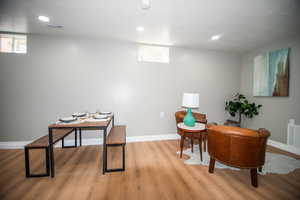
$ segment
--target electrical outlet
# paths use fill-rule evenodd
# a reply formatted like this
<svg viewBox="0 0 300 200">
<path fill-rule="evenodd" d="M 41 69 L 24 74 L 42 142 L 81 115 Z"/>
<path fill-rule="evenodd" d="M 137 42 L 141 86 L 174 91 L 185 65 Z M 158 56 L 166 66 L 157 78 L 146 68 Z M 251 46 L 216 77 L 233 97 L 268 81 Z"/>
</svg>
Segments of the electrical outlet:
<svg viewBox="0 0 300 200">
<path fill-rule="evenodd" d="M 164 112 L 160 112 L 160 118 L 164 118 L 165 117 L 165 113 Z"/>
</svg>

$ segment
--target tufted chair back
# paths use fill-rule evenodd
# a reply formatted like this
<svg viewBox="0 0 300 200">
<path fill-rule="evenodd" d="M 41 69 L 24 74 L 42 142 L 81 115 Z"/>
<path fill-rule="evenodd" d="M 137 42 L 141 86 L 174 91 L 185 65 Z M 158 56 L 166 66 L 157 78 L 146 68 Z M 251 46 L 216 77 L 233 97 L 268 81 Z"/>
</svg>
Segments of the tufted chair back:
<svg viewBox="0 0 300 200">
<path fill-rule="evenodd" d="M 242 168 L 257 168 L 263 166 L 265 161 L 265 154 L 266 150 L 267 140 L 270 135 L 269 131 L 265 129 L 254 130 L 243 128 L 227 126 L 208 125 L 208 151 L 211 157 L 227 165 Z"/>
</svg>

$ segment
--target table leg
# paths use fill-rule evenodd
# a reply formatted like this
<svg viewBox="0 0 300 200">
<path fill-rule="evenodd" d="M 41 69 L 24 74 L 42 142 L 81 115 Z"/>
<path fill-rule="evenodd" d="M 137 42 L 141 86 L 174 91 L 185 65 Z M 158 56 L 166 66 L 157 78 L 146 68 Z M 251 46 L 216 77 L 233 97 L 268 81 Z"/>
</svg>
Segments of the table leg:
<svg viewBox="0 0 300 200">
<path fill-rule="evenodd" d="M 202 134 L 200 134 L 199 143 L 200 157 L 202 162 Z"/>
<path fill-rule="evenodd" d="M 208 140 L 207 135 L 206 133 L 204 136 L 204 152 L 206 152 L 207 146 L 207 138 Z"/>
<path fill-rule="evenodd" d="M 103 154 L 102 158 L 103 156 L 103 160 L 102 163 L 103 161 L 102 173 L 105 174 L 107 166 L 107 155 L 106 157 L 107 153 L 106 142 L 107 128 L 106 128 L 102 131 L 104 131 L 103 134 Z"/>
<path fill-rule="evenodd" d="M 77 147 L 77 128 L 75 128 L 75 147 Z"/>
<path fill-rule="evenodd" d="M 183 136 L 185 135 L 181 136 L 180 145 L 180 158 L 182 158 L 183 147 L 184 145 L 185 136 Z"/>
<path fill-rule="evenodd" d="M 79 128 L 79 134 L 80 146 L 82 146 L 82 139 L 81 128 Z"/>
<path fill-rule="evenodd" d="M 194 151 L 194 140 L 193 135 L 192 133 L 191 140 L 191 150 L 193 154 Z"/>
<path fill-rule="evenodd" d="M 52 128 L 49 128 L 48 131 L 49 142 L 50 158 L 50 165 L 51 177 L 53 178 L 55 175 L 54 157 L 53 144 L 53 139 Z"/>
</svg>

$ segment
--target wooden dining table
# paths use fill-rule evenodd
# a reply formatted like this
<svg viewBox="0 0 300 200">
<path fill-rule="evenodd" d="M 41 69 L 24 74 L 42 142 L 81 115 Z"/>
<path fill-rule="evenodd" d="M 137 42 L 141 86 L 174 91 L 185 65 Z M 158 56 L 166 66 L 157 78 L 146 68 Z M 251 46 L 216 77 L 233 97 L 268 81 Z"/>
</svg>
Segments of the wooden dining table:
<svg viewBox="0 0 300 200">
<path fill-rule="evenodd" d="M 100 133 L 103 134 L 103 138 L 102 167 L 102 173 L 105 174 L 106 169 L 106 161 L 107 163 L 106 153 L 107 149 L 106 148 L 106 143 L 107 131 L 110 124 L 112 121 L 112 127 L 114 127 L 114 115 L 112 114 L 106 119 L 108 120 L 91 122 L 92 121 L 86 122 L 87 121 L 72 123 L 54 123 L 49 125 L 48 128 L 49 143 L 50 163 L 50 168 L 51 178 L 55 177 L 55 163 L 54 159 L 53 140 L 53 134 L 52 134 L 54 129 L 68 129 L 73 128 L 77 133 L 77 130 L 80 130 L 80 134 L 82 129 L 89 130 L 87 129 L 94 130 L 100 130 Z"/>
</svg>

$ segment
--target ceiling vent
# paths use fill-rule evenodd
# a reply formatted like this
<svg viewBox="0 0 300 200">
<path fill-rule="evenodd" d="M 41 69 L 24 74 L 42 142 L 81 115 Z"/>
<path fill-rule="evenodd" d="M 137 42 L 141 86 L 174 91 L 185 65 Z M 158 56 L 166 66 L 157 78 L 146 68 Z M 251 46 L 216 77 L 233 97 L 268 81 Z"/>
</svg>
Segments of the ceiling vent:
<svg viewBox="0 0 300 200">
<path fill-rule="evenodd" d="M 47 25 L 49 28 L 53 28 L 60 29 L 64 27 L 65 26 L 60 25 L 48 24 Z"/>
</svg>

